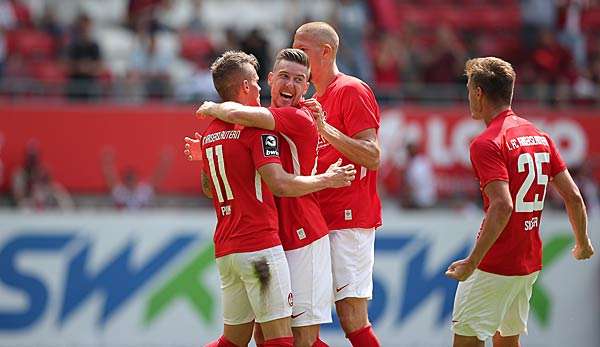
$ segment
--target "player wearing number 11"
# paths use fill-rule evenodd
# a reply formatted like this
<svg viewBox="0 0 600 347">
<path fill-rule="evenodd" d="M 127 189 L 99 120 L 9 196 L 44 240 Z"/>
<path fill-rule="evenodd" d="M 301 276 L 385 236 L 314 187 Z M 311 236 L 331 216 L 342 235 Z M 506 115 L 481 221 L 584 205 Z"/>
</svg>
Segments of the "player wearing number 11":
<svg viewBox="0 0 600 347">
<path fill-rule="evenodd" d="M 542 267 L 542 247 L 539 228 L 548 182 L 556 189 L 564 201 L 575 238 L 574 257 L 579 260 L 590 258 L 594 251 L 587 233 L 587 217 L 583 200 L 551 138 L 528 121 L 516 115 L 511 108 L 515 77 L 515 72 L 509 63 L 494 57 L 470 59 L 466 64 L 467 85 L 470 110 L 473 118 L 485 122 L 487 128 L 471 143 L 470 152 L 471 161 L 482 192 L 485 214 L 475 245 L 469 256 L 450 265 L 445 275 L 460 281 L 456 294 L 452 319 L 452 329 L 454 333 L 454 347 L 483 346 L 487 338 L 493 337 L 494 346 L 518 347 L 520 334 L 527 331 L 527 321 L 532 287 Z"/>
</svg>

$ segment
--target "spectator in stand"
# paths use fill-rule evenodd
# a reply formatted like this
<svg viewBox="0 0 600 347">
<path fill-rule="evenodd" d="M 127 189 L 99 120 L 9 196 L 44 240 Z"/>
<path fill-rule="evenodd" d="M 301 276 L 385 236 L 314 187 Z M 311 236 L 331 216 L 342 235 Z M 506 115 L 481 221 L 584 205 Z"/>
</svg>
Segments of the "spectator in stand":
<svg viewBox="0 0 600 347">
<path fill-rule="evenodd" d="M 156 34 L 148 33 L 138 33 L 138 41 L 130 57 L 128 74 L 131 81 L 135 84 L 141 84 L 145 96 L 151 98 L 165 98 L 170 95 L 172 87 L 169 73 L 169 69 L 175 58 L 168 52 L 166 52 L 158 47 Z"/>
<path fill-rule="evenodd" d="M 117 173 L 114 150 L 109 149 L 105 149 L 102 155 L 102 167 L 106 182 L 110 190 L 115 207 L 120 209 L 135 210 L 151 206 L 154 204 L 155 190 L 158 185 L 164 178 L 172 160 L 173 154 L 171 150 L 165 149 L 162 154 L 159 163 L 152 176 L 149 180 L 141 180 L 136 170 L 130 167 L 125 169 L 121 179 Z"/>
<path fill-rule="evenodd" d="M 55 6 L 47 3 L 44 7 L 44 12 L 39 20 L 38 25 L 39 29 L 48 34 L 52 37 L 55 43 L 59 49 L 61 48 L 64 32 L 62 25 L 59 22 L 56 16 Z"/>
<path fill-rule="evenodd" d="M 233 27 L 226 27 L 224 33 L 224 38 L 223 42 L 219 46 L 219 51 L 223 52 L 231 50 L 240 50 L 241 44 L 241 40 L 236 31 Z"/>
<path fill-rule="evenodd" d="M 414 143 L 407 144 L 408 159 L 404 176 L 405 180 L 405 193 L 406 191 L 405 207 L 419 209 L 433 207 L 437 201 L 437 189 L 436 178 L 432 163 L 426 155 L 421 150 L 418 144 Z"/>
<path fill-rule="evenodd" d="M 2 150 L 4 143 L 4 136 L 0 131 L 0 188 L 3 184 L 4 180 L 4 165 L 2 159 Z"/>
<path fill-rule="evenodd" d="M 53 180 L 47 168 L 41 162 L 40 157 L 39 148 L 36 142 L 30 142 L 27 146 L 23 166 L 14 171 L 12 177 L 12 196 L 17 207 L 21 208 L 34 210 L 59 209 L 63 210 L 72 209 L 74 205 L 72 200 L 66 189 L 59 183 Z"/>
<path fill-rule="evenodd" d="M 581 29 L 581 24 L 582 14 L 589 6 L 592 0 L 555 0 L 558 6 L 557 27 L 559 31 L 559 39 L 562 45 L 568 47 L 574 59 L 576 66 L 580 69 L 584 69 L 587 63 L 586 58 L 586 41 Z"/>
<path fill-rule="evenodd" d="M 535 69 L 537 78 L 536 85 L 538 98 L 553 105 L 563 103 L 569 98 L 570 88 L 570 81 L 574 79 L 575 73 L 572 56 L 568 50 L 559 44 L 554 33 L 550 30 L 541 30 L 538 47 L 532 54 L 532 59 Z"/>
<path fill-rule="evenodd" d="M 164 27 L 157 18 L 157 13 L 170 4 L 170 0 L 129 0 L 127 10 L 127 24 L 130 29 L 135 30 L 139 27 L 141 21 L 144 25 L 152 33 L 165 28 Z"/>
<path fill-rule="evenodd" d="M 401 47 L 401 42 L 391 33 L 385 32 L 378 37 L 376 49 L 373 50 L 374 54 L 373 61 L 374 59 L 375 84 L 378 91 L 384 94 L 388 91 L 396 91 L 396 90 L 400 84 L 400 75 L 402 67 L 402 55 L 403 47 Z"/>
<path fill-rule="evenodd" d="M 520 9 L 523 25 L 521 29 L 521 36 L 524 48 L 529 49 L 534 48 L 538 37 L 541 30 L 549 30 L 555 27 L 557 11 L 556 7 L 552 3 L 553 0 L 520 0 Z"/>
<path fill-rule="evenodd" d="M 337 28 L 340 36 L 344 39 L 344 45 L 341 45 L 338 54 L 338 63 L 344 71 L 359 78 L 368 83 L 373 82 L 373 70 L 370 59 L 365 53 L 365 39 L 369 30 L 370 24 L 370 20 L 367 11 L 367 6 L 364 1 L 354 0 L 338 0 L 334 7 L 334 11 L 332 20 L 333 26 Z"/>
<path fill-rule="evenodd" d="M 202 15 L 204 11 L 203 8 L 203 4 L 204 0 L 191 0 L 191 17 L 186 26 L 186 30 L 198 33 L 204 33 L 206 29 L 205 22 Z"/>
<path fill-rule="evenodd" d="M 267 74 L 271 65 L 271 55 L 268 41 L 262 32 L 259 28 L 255 28 L 241 41 L 241 50 L 246 53 L 254 55 L 260 63 L 259 70 L 258 72 L 260 81 L 266 81 Z"/>
<path fill-rule="evenodd" d="M 423 72 L 425 82 L 432 83 L 456 83 L 463 74 L 463 65 L 466 57 L 464 47 L 460 40 L 452 28 L 446 25 L 442 25 L 436 29 L 436 39 L 432 48 L 423 57 L 423 63 L 424 67 Z"/>
<path fill-rule="evenodd" d="M 100 48 L 98 44 L 92 37 L 92 22 L 90 17 L 85 14 L 80 14 L 76 20 L 73 32 L 73 37 L 68 49 L 69 82 L 67 86 L 67 94 L 74 99 L 88 99 L 99 96 L 100 92 L 99 79 L 102 72 L 102 58 Z"/>
</svg>

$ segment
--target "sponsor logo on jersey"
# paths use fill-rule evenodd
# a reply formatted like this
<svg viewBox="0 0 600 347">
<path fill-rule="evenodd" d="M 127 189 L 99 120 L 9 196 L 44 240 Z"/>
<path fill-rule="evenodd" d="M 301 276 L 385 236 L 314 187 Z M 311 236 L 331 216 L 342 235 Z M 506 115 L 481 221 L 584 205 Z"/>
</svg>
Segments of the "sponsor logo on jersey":
<svg viewBox="0 0 600 347">
<path fill-rule="evenodd" d="M 261 134 L 262 141 L 263 153 L 265 157 L 272 157 L 279 156 L 279 150 L 278 139 L 276 135 L 263 134 L 262 136 Z"/>
</svg>

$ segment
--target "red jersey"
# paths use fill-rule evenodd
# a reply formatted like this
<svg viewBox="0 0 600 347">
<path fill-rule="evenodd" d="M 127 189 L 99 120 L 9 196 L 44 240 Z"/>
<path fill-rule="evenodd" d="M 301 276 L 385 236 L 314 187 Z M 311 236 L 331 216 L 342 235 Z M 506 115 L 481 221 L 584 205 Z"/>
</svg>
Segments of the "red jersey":
<svg viewBox="0 0 600 347">
<path fill-rule="evenodd" d="M 287 172 L 305 176 L 313 175 L 316 170 L 318 137 L 318 131 L 311 115 L 304 110 L 290 107 L 282 108 L 269 108 L 275 120 L 275 130 L 280 133 L 282 138 L 280 154 L 282 166 Z M 291 250 L 306 246 L 328 234 L 328 227 L 322 215 L 318 201 L 314 193 L 298 197 L 275 198 L 279 214 L 280 237 L 284 250 Z"/>
<path fill-rule="evenodd" d="M 377 190 L 377 171 L 373 171 L 352 162 L 327 142 L 321 141 L 319 145 L 317 173 L 324 173 L 330 165 L 342 157 L 342 165 L 353 163 L 357 171 L 357 175 L 351 186 L 335 189 L 327 189 L 317 193 L 322 212 L 330 230 L 353 228 L 369 228 L 381 226 L 381 205 Z M 317 98 L 326 113 L 326 122 L 336 128 L 346 135 L 351 137 L 364 130 L 373 128 L 378 132 L 380 121 L 380 113 L 374 94 L 367 84 L 356 78 L 340 73 L 335 78 L 328 87 L 323 96 Z"/>
<path fill-rule="evenodd" d="M 215 256 L 218 258 L 232 253 L 249 252 L 270 248 L 280 244 L 277 213 L 273 195 L 262 181 L 257 169 L 266 164 L 273 163 L 280 163 L 279 152 L 279 138 L 274 132 L 252 128 L 243 128 L 215 119 L 209 125 L 203 134 L 202 145 L 204 160 L 203 170 L 210 182 L 217 222 L 214 238 L 215 246 Z"/>
<path fill-rule="evenodd" d="M 470 147 L 470 156 L 473 167 L 480 184 L 486 213 L 489 207 L 489 200 L 483 190 L 488 183 L 495 180 L 508 181 L 514 209 L 506 226 L 494 244 L 484 257 L 478 268 L 484 271 L 507 276 L 526 275 L 542 269 L 542 245 L 539 233 L 539 227 L 548 181 L 567 168 L 550 137 L 536 128 L 532 123 L 515 115 L 510 109 L 498 115 L 478 137 L 473 140 Z"/>
</svg>

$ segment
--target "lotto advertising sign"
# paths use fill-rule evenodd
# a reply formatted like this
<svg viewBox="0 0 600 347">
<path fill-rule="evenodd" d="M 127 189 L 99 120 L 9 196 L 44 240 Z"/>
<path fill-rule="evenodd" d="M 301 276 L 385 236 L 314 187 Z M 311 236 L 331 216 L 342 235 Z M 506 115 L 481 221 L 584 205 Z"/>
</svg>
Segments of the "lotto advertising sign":
<svg viewBox="0 0 600 347">
<path fill-rule="evenodd" d="M 214 262 L 211 235 L 215 220 L 212 212 L 199 213 L 159 212 L 127 214 L 122 213 L 32 214 L 5 211 L 0 216 L 0 346 L 91 346 L 200 346 L 219 335 L 222 328 L 219 282 Z M 452 213 L 405 214 L 390 210 L 384 212 L 384 226 L 377 233 L 373 300 L 370 306 L 370 317 L 384 346 L 449 346 L 451 338 L 449 326 L 456 283 L 442 275 L 450 262 L 467 255 L 480 221 L 480 215 L 459 215 Z M 575 262 L 569 253 L 572 242 L 566 215 L 546 213 L 542 223 L 545 267 L 533 293 L 529 325 L 530 334 L 522 339 L 525 346 L 597 346 L 600 342 L 600 264 L 597 257 L 589 262 Z M 323 328 L 323 338 L 332 346 L 349 346 L 335 322 Z"/>
</svg>

